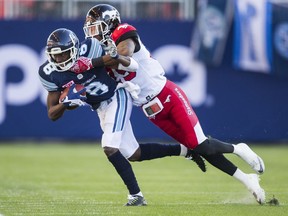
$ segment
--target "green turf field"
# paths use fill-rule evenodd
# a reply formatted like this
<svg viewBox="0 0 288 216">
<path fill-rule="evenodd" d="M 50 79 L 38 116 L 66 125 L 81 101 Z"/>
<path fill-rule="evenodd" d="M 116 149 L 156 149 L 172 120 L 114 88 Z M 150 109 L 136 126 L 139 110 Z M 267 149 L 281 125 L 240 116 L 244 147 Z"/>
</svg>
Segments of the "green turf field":
<svg viewBox="0 0 288 216">
<path fill-rule="evenodd" d="M 280 202 L 280 206 L 259 205 L 243 185 L 208 164 L 208 173 L 202 173 L 193 162 L 179 157 L 173 157 L 142 162 L 134 162 L 133 165 L 138 181 L 148 203 L 146 207 L 123 207 L 127 197 L 127 191 L 121 180 L 105 157 L 99 145 L 88 144 L 70 145 L 57 143 L 51 144 L 43 143 L 39 145 L 25 144 L 14 144 L 0 145 L 0 216 L 25 215 L 101 215 L 130 216 L 128 215 L 149 216 L 227 216 L 252 215 L 269 216 L 288 215 L 288 145 L 284 146 L 271 145 L 267 147 L 257 145 L 251 146 L 264 160 L 266 164 L 266 173 L 261 176 L 262 187 L 266 190 L 267 200 L 275 196 Z M 248 166 L 235 155 L 230 155 L 229 158 L 235 162 L 244 172 L 252 172 Z"/>
</svg>

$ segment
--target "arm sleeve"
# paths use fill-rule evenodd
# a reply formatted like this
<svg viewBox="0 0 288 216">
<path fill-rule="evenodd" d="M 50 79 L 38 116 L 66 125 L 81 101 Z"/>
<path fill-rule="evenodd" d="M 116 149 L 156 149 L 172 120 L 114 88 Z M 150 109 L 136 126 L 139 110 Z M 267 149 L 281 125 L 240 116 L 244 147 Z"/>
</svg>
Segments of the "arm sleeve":
<svg viewBox="0 0 288 216">
<path fill-rule="evenodd" d="M 130 60 L 130 64 L 127 66 L 126 67 L 124 66 L 120 63 L 119 62 L 118 68 L 119 70 L 130 71 L 136 71 L 139 67 L 138 63 L 132 58 L 130 57 L 129 56 Z"/>
<path fill-rule="evenodd" d="M 47 71 L 47 69 L 51 69 L 49 70 L 52 71 L 54 70 L 50 68 L 52 67 L 49 67 L 49 63 L 47 62 L 45 63 L 39 67 L 38 74 L 39 79 L 42 85 L 46 90 L 50 92 L 51 91 L 60 91 L 61 89 L 52 81 L 51 77 L 51 73 L 48 72 L 48 74 L 44 72 Z"/>
</svg>

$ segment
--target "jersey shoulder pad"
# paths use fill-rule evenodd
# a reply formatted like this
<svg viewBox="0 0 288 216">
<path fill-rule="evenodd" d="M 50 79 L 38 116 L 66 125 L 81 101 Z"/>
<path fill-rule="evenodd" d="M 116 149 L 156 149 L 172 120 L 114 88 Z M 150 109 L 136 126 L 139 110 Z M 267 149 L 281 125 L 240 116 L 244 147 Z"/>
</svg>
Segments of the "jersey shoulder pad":
<svg viewBox="0 0 288 216">
<path fill-rule="evenodd" d="M 124 24 L 120 24 L 113 32 L 112 34 L 112 38 L 115 42 L 116 41 L 123 35 L 129 32 L 137 31 L 137 29 L 133 26 L 126 23 L 122 23 Z"/>
<path fill-rule="evenodd" d="M 44 76 L 49 76 L 51 73 L 56 71 L 54 66 L 47 60 L 47 61 L 40 66 L 38 71 L 39 75 Z"/>
<path fill-rule="evenodd" d="M 88 38 L 81 42 L 80 50 L 79 54 L 81 55 L 79 56 L 83 56 L 91 58 L 96 58 L 101 56 L 105 54 L 101 44 L 97 39 L 93 38 Z"/>
<path fill-rule="evenodd" d="M 56 73 L 51 64 L 47 61 L 39 67 L 38 73 L 40 81 L 44 88 L 48 91 L 56 91 L 58 90 L 58 86 L 52 81 L 52 77 L 51 77 L 53 72 Z"/>
</svg>

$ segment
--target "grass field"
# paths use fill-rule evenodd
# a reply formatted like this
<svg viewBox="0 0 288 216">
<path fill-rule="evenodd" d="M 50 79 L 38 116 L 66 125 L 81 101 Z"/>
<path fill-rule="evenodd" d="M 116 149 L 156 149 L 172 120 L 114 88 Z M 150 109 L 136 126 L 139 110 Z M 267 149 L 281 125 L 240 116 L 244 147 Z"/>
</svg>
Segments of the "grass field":
<svg viewBox="0 0 288 216">
<path fill-rule="evenodd" d="M 266 164 L 266 173 L 261 176 L 261 184 L 266 191 L 267 201 L 274 196 L 280 201 L 280 206 L 271 206 L 267 204 L 260 206 L 243 185 L 208 164 L 208 173 L 202 173 L 193 162 L 178 157 L 174 157 L 142 162 L 134 162 L 133 167 L 142 190 L 148 203 L 147 207 L 124 207 L 123 205 L 127 200 L 127 191 L 120 178 L 112 166 L 105 157 L 100 146 L 84 143 L 77 145 L 70 145 L 58 143 L 49 144 L 43 143 L 38 145 L 28 143 L 23 144 L 0 144 L 0 216 L 29 215 L 107 215 L 128 216 L 132 215 L 145 216 L 224 216 L 255 215 L 268 216 L 288 215 L 288 145 L 284 146 L 271 145 L 267 147 L 256 145 L 251 147 L 262 156 Z M 244 172 L 252 172 L 246 163 L 234 155 L 228 155 Z"/>
</svg>

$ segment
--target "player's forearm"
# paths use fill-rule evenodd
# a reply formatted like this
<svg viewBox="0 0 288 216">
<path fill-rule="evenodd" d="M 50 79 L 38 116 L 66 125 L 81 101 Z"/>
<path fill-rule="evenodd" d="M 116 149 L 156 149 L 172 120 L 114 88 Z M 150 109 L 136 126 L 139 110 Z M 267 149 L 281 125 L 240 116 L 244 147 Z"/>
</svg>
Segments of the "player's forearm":
<svg viewBox="0 0 288 216">
<path fill-rule="evenodd" d="M 135 71 L 138 69 L 138 63 L 132 58 L 128 56 L 118 55 L 118 57 L 117 58 L 113 58 L 109 55 L 106 55 L 101 57 L 95 58 L 91 60 L 93 68 L 94 67 L 104 67 L 102 66 L 110 67 L 114 67 L 120 69 L 120 70 Z"/>
<path fill-rule="evenodd" d="M 138 64 L 132 57 L 119 55 L 118 61 L 119 63 L 118 68 L 119 70 L 130 71 L 134 71 L 138 70 L 139 66 Z"/>
<path fill-rule="evenodd" d="M 118 65 L 118 61 L 117 59 L 113 59 L 110 55 L 104 55 L 106 56 L 97 57 L 99 58 L 94 58 L 91 60 L 93 68 L 94 67 L 101 67 L 106 66 L 108 67 Z M 127 62 L 125 61 L 123 62 L 127 64 Z M 128 63 L 129 65 L 129 62 Z"/>
<path fill-rule="evenodd" d="M 61 103 L 60 103 L 56 105 L 51 107 L 51 108 L 48 109 L 48 116 L 50 120 L 55 121 L 62 117 L 62 116 L 64 113 L 66 109 L 66 107 Z"/>
<path fill-rule="evenodd" d="M 121 64 L 126 67 L 127 67 L 131 64 L 132 58 L 128 57 L 129 56 L 118 55 L 117 62 Z"/>
</svg>

